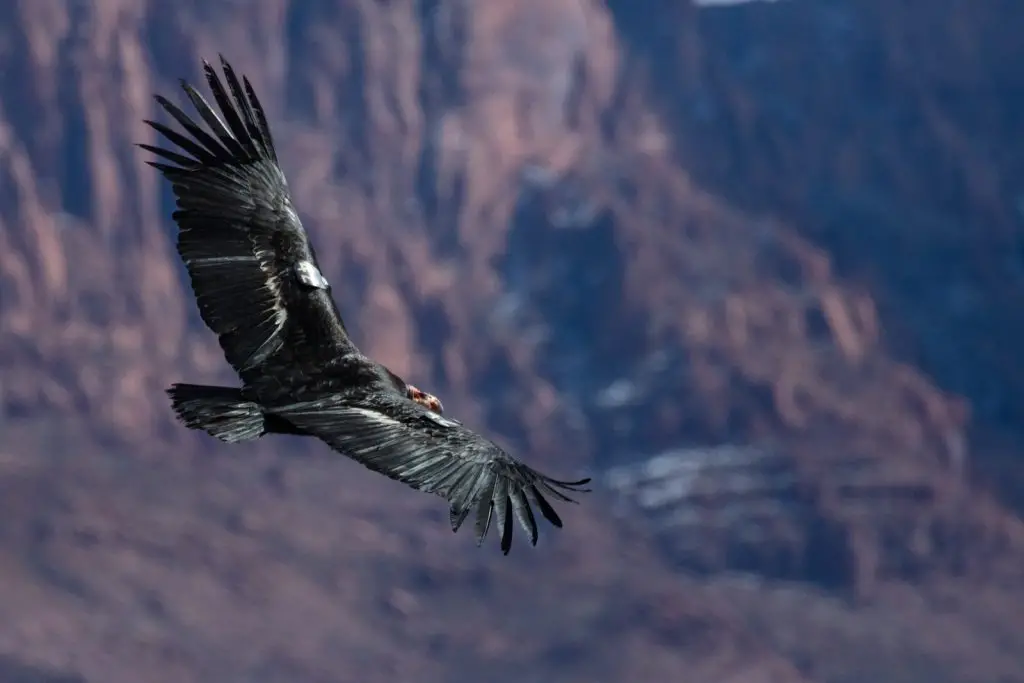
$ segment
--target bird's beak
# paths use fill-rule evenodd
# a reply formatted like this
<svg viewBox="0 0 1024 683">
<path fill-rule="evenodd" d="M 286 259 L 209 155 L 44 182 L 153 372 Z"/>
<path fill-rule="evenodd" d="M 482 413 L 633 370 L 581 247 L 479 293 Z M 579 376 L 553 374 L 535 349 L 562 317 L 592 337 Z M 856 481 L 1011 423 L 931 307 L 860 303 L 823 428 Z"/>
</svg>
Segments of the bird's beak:
<svg viewBox="0 0 1024 683">
<path fill-rule="evenodd" d="M 442 402 L 437 398 L 429 394 L 429 399 L 433 407 L 431 409 L 435 412 L 442 415 L 444 411 Z"/>
</svg>

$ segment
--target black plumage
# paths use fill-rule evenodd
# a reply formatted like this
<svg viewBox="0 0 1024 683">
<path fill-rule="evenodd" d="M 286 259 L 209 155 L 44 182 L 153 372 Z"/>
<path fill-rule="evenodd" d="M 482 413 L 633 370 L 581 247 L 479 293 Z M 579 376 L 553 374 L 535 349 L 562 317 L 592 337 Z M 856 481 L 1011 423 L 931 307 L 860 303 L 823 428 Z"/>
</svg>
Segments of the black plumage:
<svg viewBox="0 0 1024 683">
<path fill-rule="evenodd" d="M 155 121 L 145 121 L 180 151 L 143 144 L 139 146 L 163 159 L 149 162 L 171 182 L 177 205 L 173 217 L 179 228 L 177 248 L 188 272 L 203 322 L 216 334 L 226 358 L 242 380 L 241 388 L 174 384 L 168 391 L 176 415 L 185 425 L 231 443 L 253 440 L 269 433 L 313 436 L 375 471 L 448 500 L 453 532 L 474 512 L 477 544 L 482 543 L 495 516 L 501 528 L 501 548 L 508 554 L 515 520 L 536 544 L 537 528 L 534 509 L 558 528 L 563 524 L 547 497 L 573 503 L 566 493 L 584 491 L 589 479 L 570 482 L 551 479 L 510 456 L 495 444 L 443 415 L 440 402 L 361 353 L 349 337 L 292 202 L 262 107 L 247 79 L 240 80 L 222 57 L 226 89 L 212 67 L 204 61 L 204 72 L 220 114 L 188 83 L 180 83 L 209 132 L 159 94 L 155 99 L 184 130 L 183 134 Z"/>
</svg>

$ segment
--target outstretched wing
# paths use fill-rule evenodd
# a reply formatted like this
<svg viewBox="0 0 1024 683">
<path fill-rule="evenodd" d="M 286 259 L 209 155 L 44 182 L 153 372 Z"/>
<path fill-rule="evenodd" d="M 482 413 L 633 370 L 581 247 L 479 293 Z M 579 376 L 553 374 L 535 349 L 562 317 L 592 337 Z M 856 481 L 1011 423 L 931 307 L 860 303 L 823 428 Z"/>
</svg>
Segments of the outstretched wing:
<svg viewBox="0 0 1024 683">
<path fill-rule="evenodd" d="M 217 336 L 228 361 L 244 379 L 255 371 L 265 375 L 287 367 L 293 373 L 354 350 L 306 233 L 293 206 L 262 107 L 246 77 L 241 85 L 230 65 L 220 57 L 230 96 L 210 64 L 204 61 L 204 72 L 221 114 L 216 113 L 197 91 L 182 80 L 182 87 L 212 134 L 206 131 L 172 103 L 157 94 L 156 101 L 183 127 L 183 134 L 152 120 L 145 122 L 179 148 L 180 152 L 144 144 L 139 146 L 171 163 L 148 161 L 171 182 L 178 205 L 173 217 L 179 227 L 177 249 L 187 268 L 202 319 Z"/>
<path fill-rule="evenodd" d="M 534 507 L 554 526 L 561 527 L 563 522 L 545 496 L 550 496 L 564 502 L 576 502 L 562 492 L 585 492 L 589 478 L 573 482 L 555 480 L 534 470 L 506 454 L 500 448 L 451 420 L 397 397 L 380 396 L 375 407 L 342 405 L 335 399 L 312 401 L 274 409 L 274 413 L 307 434 L 317 437 L 342 454 L 354 459 L 370 469 L 422 491 L 436 494 L 449 502 L 451 528 L 457 532 L 471 512 L 475 512 L 476 545 L 482 544 L 494 519 L 501 525 L 501 549 L 507 555 L 511 546 L 514 517 L 529 536 L 532 545 L 536 544 L 538 532 Z"/>
</svg>

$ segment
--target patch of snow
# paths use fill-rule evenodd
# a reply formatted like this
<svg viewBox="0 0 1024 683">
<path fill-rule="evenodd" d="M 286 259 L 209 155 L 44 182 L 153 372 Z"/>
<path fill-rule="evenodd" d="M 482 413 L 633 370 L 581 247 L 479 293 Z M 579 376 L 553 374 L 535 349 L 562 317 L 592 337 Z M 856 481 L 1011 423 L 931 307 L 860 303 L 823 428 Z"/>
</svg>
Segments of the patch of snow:
<svg viewBox="0 0 1024 683">
<path fill-rule="evenodd" d="M 637 396 L 639 392 L 635 383 L 625 378 L 621 378 L 616 380 L 598 393 L 595 402 L 597 406 L 608 409 L 621 407 L 633 401 Z"/>
</svg>

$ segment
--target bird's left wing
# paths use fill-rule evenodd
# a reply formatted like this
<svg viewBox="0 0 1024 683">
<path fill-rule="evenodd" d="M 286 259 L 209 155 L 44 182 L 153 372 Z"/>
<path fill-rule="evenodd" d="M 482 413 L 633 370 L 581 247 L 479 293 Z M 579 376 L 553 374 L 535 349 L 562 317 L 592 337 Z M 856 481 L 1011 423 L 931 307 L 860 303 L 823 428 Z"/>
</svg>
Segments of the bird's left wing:
<svg viewBox="0 0 1024 683">
<path fill-rule="evenodd" d="M 209 132 L 164 97 L 156 96 L 157 101 L 182 128 L 182 133 L 155 121 L 145 121 L 180 151 L 144 144 L 139 146 L 164 160 L 150 162 L 170 181 L 178 204 L 173 216 L 179 227 L 178 251 L 187 268 L 203 321 L 216 333 L 227 360 L 243 378 L 272 375 L 278 370 L 300 373 L 355 350 L 317 263 L 315 252 L 293 206 L 285 176 L 281 170 L 265 114 L 247 78 L 239 80 L 229 63 L 221 59 L 227 85 L 226 89 L 209 63 L 204 62 L 204 71 L 219 113 L 193 88 L 183 81 L 182 86 Z"/>
<path fill-rule="evenodd" d="M 368 468 L 422 491 L 436 494 L 449 502 L 452 531 L 457 531 L 471 512 L 475 512 L 475 527 L 477 546 L 483 543 L 494 517 L 501 526 L 501 549 L 507 555 L 511 546 L 514 517 L 529 536 L 532 545 L 536 544 L 538 532 L 533 507 L 539 509 L 542 515 L 557 528 L 563 523 L 545 495 L 565 502 L 576 502 L 562 492 L 585 492 L 589 478 L 573 482 L 555 480 L 534 470 L 460 424 L 399 397 L 381 396 L 374 407 L 343 405 L 336 400 L 312 401 L 274 409 L 275 415 L 286 420 L 303 432 L 321 439 L 337 451 L 359 462 Z"/>
</svg>

